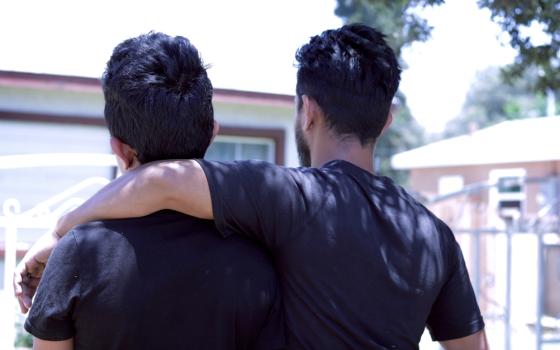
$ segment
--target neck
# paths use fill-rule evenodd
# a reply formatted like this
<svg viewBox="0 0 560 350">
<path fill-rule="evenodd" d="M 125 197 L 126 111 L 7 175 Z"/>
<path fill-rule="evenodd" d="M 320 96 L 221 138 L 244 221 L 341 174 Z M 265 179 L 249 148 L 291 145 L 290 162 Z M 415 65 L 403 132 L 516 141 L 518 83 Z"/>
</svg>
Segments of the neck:
<svg viewBox="0 0 560 350">
<path fill-rule="evenodd" d="M 370 143 L 363 145 L 356 138 L 342 138 L 331 135 L 331 136 L 322 140 L 318 140 L 315 144 L 311 153 L 311 167 L 321 167 L 326 163 L 333 160 L 343 160 L 353 164 L 369 172 L 373 173 L 374 169 L 373 161 L 374 143 Z"/>
</svg>

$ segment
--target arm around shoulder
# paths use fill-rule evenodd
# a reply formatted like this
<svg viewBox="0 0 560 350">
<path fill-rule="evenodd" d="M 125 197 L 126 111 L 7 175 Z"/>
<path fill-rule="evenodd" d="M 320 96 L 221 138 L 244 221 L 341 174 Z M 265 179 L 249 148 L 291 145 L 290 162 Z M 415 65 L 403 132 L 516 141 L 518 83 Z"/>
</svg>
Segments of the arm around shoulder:
<svg viewBox="0 0 560 350">
<path fill-rule="evenodd" d="M 76 209 L 60 219 L 57 225 L 56 232 L 62 235 L 69 231 L 74 226 L 95 220 L 104 219 L 114 219 L 144 216 L 163 209 L 170 209 L 201 218 L 208 219 L 213 218 L 210 196 L 207 179 L 200 165 L 195 160 L 175 160 L 149 163 L 124 174 L 107 185 Z"/>
</svg>

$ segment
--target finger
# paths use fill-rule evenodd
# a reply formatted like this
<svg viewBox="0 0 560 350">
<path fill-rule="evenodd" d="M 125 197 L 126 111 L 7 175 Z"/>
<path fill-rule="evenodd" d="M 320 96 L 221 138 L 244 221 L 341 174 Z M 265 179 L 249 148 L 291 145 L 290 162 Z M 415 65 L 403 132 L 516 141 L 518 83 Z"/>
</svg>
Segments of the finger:
<svg viewBox="0 0 560 350">
<path fill-rule="evenodd" d="M 24 284 L 23 287 L 23 292 L 20 298 L 23 305 L 28 311 L 31 307 L 32 303 L 32 298 L 35 292 L 35 289 L 31 288 L 26 284 Z"/>
<path fill-rule="evenodd" d="M 38 278 L 30 278 L 28 284 L 30 289 L 31 288 L 35 289 L 37 288 L 40 281 L 40 279 Z"/>
<path fill-rule="evenodd" d="M 18 301 L 21 309 L 24 313 L 31 307 L 32 303 L 32 299 L 37 289 L 40 279 L 31 277 L 27 275 L 21 276 L 21 282 L 20 284 L 21 288 L 21 292 L 17 294 Z"/>
<path fill-rule="evenodd" d="M 26 312 L 27 314 L 28 308 L 24 305 L 23 298 L 23 279 L 21 274 L 19 273 L 15 273 L 14 276 L 14 293 L 19 305 L 21 313 L 25 314 Z"/>
<path fill-rule="evenodd" d="M 20 308 L 21 312 L 25 314 L 29 309 L 28 305 L 30 304 L 27 302 L 26 289 L 25 284 L 23 287 L 23 291 L 17 298 Z"/>
<path fill-rule="evenodd" d="M 26 292 L 24 294 L 28 296 L 31 300 L 35 294 L 39 284 L 40 280 L 40 279 L 35 278 L 31 278 L 28 283 Z"/>
<path fill-rule="evenodd" d="M 40 278 L 45 267 L 45 264 L 40 262 L 35 259 L 32 261 L 26 262 L 25 265 L 28 276 L 29 275 L 35 278 Z"/>
<path fill-rule="evenodd" d="M 37 279 L 41 279 L 42 275 L 43 275 L 44 269 L 35 269 L 29 273 L 30 278 Z"/>
<path fill-rule="evenodd" d="M 31 308 L 32 304 L 32 298 L 27 295 L 24 294 L 22 298 L 23 305 L 25 306 L 26 310 L 29 310 Z"/>
<path fill-rule="evenodd" d="M 26 274 L 22 276 L 21 279 L 22 282 L 21 283 L 22 287 L 24 287 L 28 285 L 31 278 L 32 277 L 28 274 Z"/>
<path fill-rule="evenodd" d="M 19 298 L 18 296 L 18 302 L 20 309 L 21 313 L 25 314 L 26 313 L 28 312 L 29 308 L 26 307 L 23 301 L 23 298 Z"/>
<path fill-rule="evenodd" d="M 39 259 L 35 256 L 33 256 L 30 260 L 25 262 L 25 265 L 26 269 L 42 267 L 44 268 L 46 264 L 46 262 L 44 262 Z"/>
<path fill-rule="evenodd" d="M 26 290 L 29 288 L 27 286 L 30 282 L 32 286 L 39 284 L 36 282 L 32 282 L 25 271 L 25 264 L 24 267 L 19 269 L 19 274 L 17 271 L 14 275 L 14 293 L 18 302 L 21 312 L 25 314 L 30 310 L 31 302 L 30 295 L 32 299 L 33 294 L 29 295 L 30 291 Z"/>
</svg>

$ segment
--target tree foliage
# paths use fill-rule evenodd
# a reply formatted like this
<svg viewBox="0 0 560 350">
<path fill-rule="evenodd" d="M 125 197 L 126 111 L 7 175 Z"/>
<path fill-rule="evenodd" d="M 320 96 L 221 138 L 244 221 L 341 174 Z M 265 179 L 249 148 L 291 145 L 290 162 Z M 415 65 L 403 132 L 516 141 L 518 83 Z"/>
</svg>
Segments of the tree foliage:
<svg viewBox="0 0 560 350">
<path fill-rule="evenodd" d="M 522 78 L 527 68 L 537 68 L 539 75 L 532 88 L 542 91 L 560 89 L 560 2 L 556 0 L 477 0 L 479 7 L 489 9 L 492 17 L 510 37 L 510 44 L 518 53 L 514 63 L 503 69 L 503 77 L 507 83 L 513 84 L 516 79 Z M 334 12 L 347 23 L 361 22 L 378 28 L 388 35 L 388 40 L 400 58 L 402 48 L 416 41 L 424 41 L 428 39 L 432 28 L 424 18 L 420 17 L 415 9 L 433 5 L 442 5 L 445 0 L 337 0 L 337 6 Z M 533 34 L 541 28 L 546 40 L 538 42 Z"/>
<path fill-rule="evenodd" d="M 505 85 L 500 81 L 500 67 L 491 67 L 478 73 L 476 78 L 468 93 L 460 115 L 447 124 L 444 136 L 449 137 L 464 134 L 472 130 L 486 127 L 503 121 L 542 116 L 546 115 L 546 96 L 541 92 L 534 93 L 531 88 L 539 78 L 536 69 L 529 69 L 525 71 L 521 79 L 517 80 L 510 85 Z"/>
<path fill-rule="evenodd" d="M 430 27 L 426 20 L 422 18 L 412 11 L 416 8 L 442 4 L 445 0 L 378 0 L 374 1 L 370 0 L 337 0 L 337 6 L 335 10 L 335 14 L 340 17 L 347 23 L 364 23 L 379 29 L 388 36 L 388 41 L 394 50 L 398 57 L 400 57 L 402 48 L 416 41 L 424 41 L 429 38 L 432 27 Z"/>
<path fill-rule="evenodd" d="M 416 121 L 413 117 L 406 103 L 406 97 L 400 92 L 398 92 L 395 101 L 395 105 L 392 125 L 379 140 L 376 145 L 375 156 L 375 162 L 376 172 L 382 175 L 389 176 L 398 183 L 404 185 L 407 180 L 407 172 L 395 170 L 391 167 L 390 161 L 392 156 L 397 153 L 405 151 L 424 144 L 424 140 L 425 134 L 423 129 Z"/>
<path fill-rule="evenodd" d="M 560 2 L 556 0 L 478 0 L 478 6 L 490 9 L 492 17 L 510 37 L 510 44 L 518 53 L 514 63 L 503 69 L 503 75 L 507 82 L 511 83 L 517 79 L 522 78 L 528 68 L 538 68 L 538 77 L 533 87 L 539 91 L 554 90 L 560 90 Z M 542 30 L 547 39 L 538 43 L 531 35 L 536 30 Z"/>
</svg>

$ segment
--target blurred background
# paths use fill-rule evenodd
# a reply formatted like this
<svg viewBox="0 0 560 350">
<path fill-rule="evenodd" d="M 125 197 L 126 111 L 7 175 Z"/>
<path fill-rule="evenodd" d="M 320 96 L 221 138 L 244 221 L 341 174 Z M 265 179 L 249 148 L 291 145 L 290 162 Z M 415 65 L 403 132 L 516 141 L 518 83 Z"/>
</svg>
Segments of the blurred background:
<svg viewBox="0 0 560 350">
<path fill-rule="evenodd" d="M 17 312 L 10 279 L 16 263 L 39 235 L 52 226 L 57 216 L 77 205 L 117 175 L 103 118 L 103 99 L 99 79 L 114 47 L 123 40 L 153 30 L 189 38 L 202 54 L 214 86 L 215 117 L 223 127 L 206 158 L 222 160 L 259 159 L 289 166 L 298 166 L 293 130 L 295 76 L 294 53 L 311 36 L 349 22 L 363 22 L 384 31 L 404 67 L 400 89 L 394 103 L 395 122 L 376 147 L 375 170 L 403 185 L 452 227 L 463 250 L 477 296 L 486 320 L 491 349 L 560 349 L 560 240 L 559 236 L 560 162 L 560 0 L 523 1 L 475 0 L 286 0 L 122 1 L 3 1 L 0 6 L 0 264 L 0 349 L 31 347 L 30 338 L 21 327 L 24 317 Z M 420 349 L 439 349 L 425 333 Z"/>
</svg>

